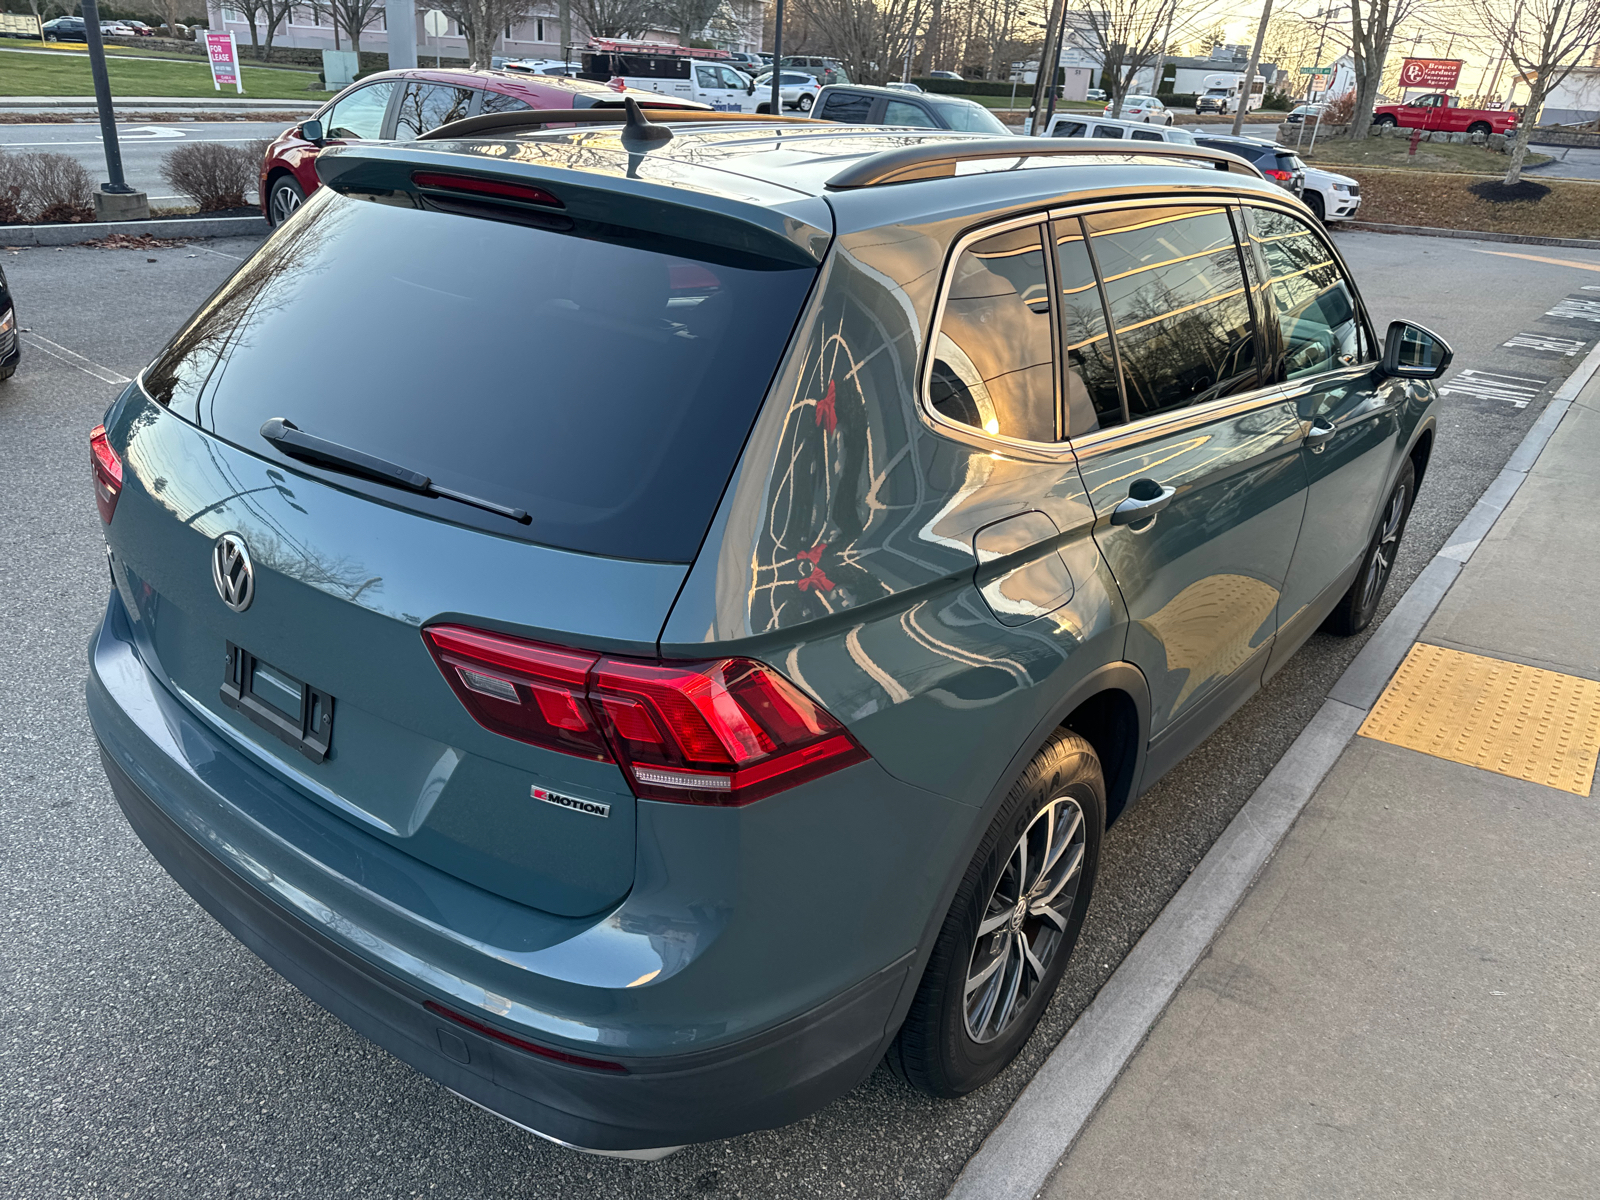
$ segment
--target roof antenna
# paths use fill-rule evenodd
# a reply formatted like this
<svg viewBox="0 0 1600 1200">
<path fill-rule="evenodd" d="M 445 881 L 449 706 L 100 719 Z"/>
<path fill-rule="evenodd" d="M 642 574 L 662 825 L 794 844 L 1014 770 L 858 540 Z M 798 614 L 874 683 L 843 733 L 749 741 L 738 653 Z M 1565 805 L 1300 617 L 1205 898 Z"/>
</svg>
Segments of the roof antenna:
<svg viewBox="0 0 1600 1200">
<path fill-rule="evenodd" d="M 650 122 L 635 99 L 630 96 L 625 98 L 624 105 L 627 115 L 627 120 L 621 132 L 621 139 L 626 142 L 664 143 L 672 138 L 672 132 L 667 126 Z"/>
</svg>

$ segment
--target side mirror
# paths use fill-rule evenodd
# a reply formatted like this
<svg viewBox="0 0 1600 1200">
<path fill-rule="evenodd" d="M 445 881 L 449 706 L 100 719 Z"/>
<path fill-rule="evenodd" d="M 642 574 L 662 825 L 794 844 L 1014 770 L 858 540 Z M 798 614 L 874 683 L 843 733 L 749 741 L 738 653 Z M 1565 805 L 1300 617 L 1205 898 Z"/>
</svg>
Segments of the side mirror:
<svg viewBox="0 0 1600 1200">
<path fill-rule="evenodd" d="M 1381 367 L 1384 375 L 1402 378 L 1433 379 L 1442 375 L 1452 361 L 1453 351 L 1444 340 L 1423 327 L 1403 321 L 1395 321 L 1388 327 Z"/>
<path fill-rule="evenodd" d="M 325 137 L 322 122 L 314 117 L 303 122 L 300 127 L 300 137 L 320 147 L 324 143 Z"/>
</svg>

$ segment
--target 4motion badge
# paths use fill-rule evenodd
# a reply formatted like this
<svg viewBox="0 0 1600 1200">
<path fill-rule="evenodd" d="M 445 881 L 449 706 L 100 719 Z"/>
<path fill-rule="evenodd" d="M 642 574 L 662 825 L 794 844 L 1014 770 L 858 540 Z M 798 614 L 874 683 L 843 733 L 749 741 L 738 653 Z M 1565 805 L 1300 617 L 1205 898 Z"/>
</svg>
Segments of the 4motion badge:
<svg viewBox="0 0 1600 1200">
<path fill-rule="evenodd" d="M 530 789 L 532 798 L 560 807 L 589 815 L 605 818 L 609 817 L 610 804 L 594 802 L 573 797 L 535 786 Z"/>
</svg>

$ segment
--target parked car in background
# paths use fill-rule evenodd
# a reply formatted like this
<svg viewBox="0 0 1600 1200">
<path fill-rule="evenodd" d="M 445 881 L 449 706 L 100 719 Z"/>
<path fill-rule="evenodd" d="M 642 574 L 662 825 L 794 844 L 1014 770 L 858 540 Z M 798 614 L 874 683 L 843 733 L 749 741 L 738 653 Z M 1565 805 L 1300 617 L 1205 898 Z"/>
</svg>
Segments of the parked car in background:
<svg viewBox="0 0 1600 1200">
<path fill-rule="evenodd" d="M 735 51 L 730 51 L 727 61 L 734 67 L 752 78 L 767 69 L 767 65 L 759 55 L 747 52 Z"/>
<path fill-rule="evenodd" d="M 0 380 L 8 379 L 14 374 L 20 362 L 20 333 L 13 300 L 3 268 L 0 266 Z"/>
<path fill-rule="evenodd" d="M 823 85 L 814 77 L 804 72 L 784 70 L 780 75 L 780 95 L 783 107 L 809 113 L 812 109 Z M 767 71 L 754 79 L 756 97 L 766 96 L 770 107 L 772 72 Z"/>
<path fill-rule="evenodd" d="M 851 82 L 850 77 L 843 63 L 839 59 L 815 56 L 784 56 L 780 64 L 783 69 L 801 70 L 812 75 L 825 85 L 838 83 L 847 84 Z"/>
<path fill-rule="evenodd" d="M 652 41 L 592 38 L 583 50 L 578 78 L 705 104 L 718 111 L 761 113 L 771 101 L 758 96 L 750 78 L 729 64 L 727 52 Z"/>
<path fill-rule="evenodd" d="M 264 216 L 275 227 L 294 212 L 319 185 L 314 161 L 324 146 L 361 142 L 412 139 L 439 126 L 471 116 L 528 109 L 620 107 L 630 94 L 644 105 L 694 109 L 705 106 L 639 91 L 618 91 L 594 81 L 503 71 L 411 69 L 374 74 L 352 84 L 307 120 L 283 132 L 268 145 L 260 170 L 260 193 Z"/>
<path fill-rule="evenodd" d="M 1118 119 L 1137 121 L 1150 124 L 1159 124 L 1172 125 L 1174 120 L 1173 116 L 1159 99 L 1150 96 L 1138 95 L 1130 95 L 1124 98 Z M 1103 110 L 1103 116 L 1113 116 L 1114 103 L 1108 101 Z"/>
<path fill-rule="evenodd" d="M 1315 123 L 1325 106 L 1321 104 L 1312 103 L 1298 106 L 1285 115 L 1284 122 L 1290 124 Z"/>
<path fill-rule="evenodd" d="M 1404 321 L 1378 335 L 1347 265 L 1301 204 L 1221 154 L 1152 144 L 1132 162 L 1086 159 L 1039 138 L 998 159 L 988 138 L 843 126 L 827 132 L 738 118 L 673 124 L 666 140 L 511 128 L 324 155 L 324 187 L 220 287 L 90 430 L 91 476 L 109 582 L 87 655 L 86 712 L 111 789 L 134 832 L 190 896 L 267 963 L 364 1036 L 472 1103 L 562 1145 L 638 1158 L 799 1120 L 861 1084 L 883 1063 L 934 1098 L 972 1094 L 1017 1059 L 1053 999 L 1091 903 L 1106 827 L 1240 709 L 1316 630 L 1357 634 L 1377 615 L 1434 442 L 1446 343 Z M 123 1007 L 158 1007 L 180 1045 L 205 1043 L 215 1016 L 169 980 L 131 970 L 116 984 Z M 296 1118 L 305 1080 L 222 1081 L 267 1122 Z M 294 998 L 308 1071 L 325 1071 L 350 1044 Z M 259 986 L 260 971 L 209 945 L 205 996 Z M 484 1136 L 440 1094 L 434 1126 L 449 1136 Z M 395 1078 L 361 1046 L 358 1089 Z"/>
<path fill-rule="evenodd" d="M 1011 130 L 982 105 L 960 97 L 931 93 L 914 94 L 888 88 L 859 85 L 827 85 L 819 95 L 811 115 L 820 119 L 855 124 L 890 125 L 1011 136 Z"/>
<path fill-rule="evenodd" d="M 1087 102 L 1104 102 L 1109 98 L 1107 94 L 1103 89 L 1097 88 L 1088 89 L 1085 97 Z"/>
<path fill-rule="evenodd" d="M 66 41 L 87 42 L 86 24 L 82 17 L 64 16 L 44 22 L 42 26 L 43 40 L 47 42 L 56 41 Z"/>
<path fill-rule="evenodd" d="M 1080 113 L 1059 112 L 1053 115 L 1044 136 L 1057 137 L 1124 138 L 1147 141 L 1159 141 L 1177 144 L 1196 145 L 1195 136 L 1181 127 L 1165 125 L 1151 125 L 1143 122 L 1097 117 Z"/>
<path fill-rule="evenodd" d="M 1360 185 L 1355 179 L 1306 164 L 1303 169 L 1304 183 L 1302 198 L 1318 220 L 1326 224 L 1336 221 L 1354 219 L 1361 203 Z"/>
<path fill-rule="evenodd" d="M 1444 93 L 1431 93 L 1411 98 L 1403 104 L 1378 105 L 1374 109 L 1373 124 L 1431 131 L 1478 133 L 1513 133 L 1517 126 L 1517 113 L 1509 109 L 1460 108 L 1457 98 Z"/>
<path fill-rule="evenodd" d="M 931 70 L 928 74 L 929 78 L 941 79 L 955 81 L 963 81 L 964 77 L 957 72 L 945 70 Z"/>
<path fill-rule="evenodd" d="M 503 59 L 493 68 L 528 74 L 569 75 L 575 74 L 580 68 L 580 64 L 556 59 Z"/>
<path fill-rule="evenodd" d="M 128 25 L 119 21 L 100 22 L 100 29 L 102 37 L 134 37 L 138 34 Z"/>
<path fill-rule="evenodd" d="M 908 81 L 892 81 L 883 85 L 890 89 L 914 93 L 921 94 L 925 91 L 920 86 Z"/>
<path fill-rule="evenodd" d="M 141 21 L 133 20 L 122 22 L 132 29 L 137 36 L 154 36 L 155 32 L 154 28 Z"/>
<path fill-rule="evenodd" d="M 1256 166 L 1266 178 L 1298 197 L 1304 191 L 1305 165 L 1292 150 L 1261 139 L 1203 134 L 1194 135 L 1198 145 L 1235 154 Z"/>
</svg>

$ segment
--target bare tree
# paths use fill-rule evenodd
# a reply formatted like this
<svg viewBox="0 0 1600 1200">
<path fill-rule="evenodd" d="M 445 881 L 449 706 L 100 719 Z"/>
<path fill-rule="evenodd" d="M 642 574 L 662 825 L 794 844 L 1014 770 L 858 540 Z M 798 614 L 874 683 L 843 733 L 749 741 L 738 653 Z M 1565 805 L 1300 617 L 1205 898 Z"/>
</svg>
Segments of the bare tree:
<svg viewBox="0 0 1600 1200">
<path fill-rule="evenodd" d="M 313 6 L 319 13 L 328 15 L 335 29 L 336 45 L 338 32 L 342 31 L 349 40 L 349 48 L 359 54 L 361 34 L 376 25 L 384 15 L 385 10 L 383 0 L 314 0 Z"/>
<path fill-rule="evenodd" d="M 490 63 L 496 43 L 509 26 L 521 20 L 527 12 L 529 5 L 528 0 L 441 0 L 439 9 L 456 22 L 467 43 L 466 50 L 469 64 L 486 66 Z"/>
<path fill-rule="evenodd" d="M 1349 140 L 1360 141 L 1367 137 L 1387 58 L 1398 27 L 1416 14 L 1423 0 L 1357 0 L 1351 0 L 1351 51 L 1354 68 L 1355 102 L 1348 134 Z"/>
<path fill-rule="evenodd" d="M 1181 29 L 1184 22 L 1176 17 L 1181 0 L 1100 0 L 1100 4 L 1072 15 L 1080 36 L 1086 36 L 1100 60 L 1113 105 L 1112 117 L 1120 117 L 1123 100 L 1131 91 L 1139 72 L 1153 63 L 1165 44 L 1170 25 Z M 1054 63 L 1040 66 L 1047 71 L 1054 68 Z"/>
<path fill-rule="evenodd" d="M 1473 0 L 1477 16 L 1491 36 L 1504 44 L 1505 52 L 1531 91 L 1520 121 L 1505 184 L 1519 183 L 1532 127 L 1549 95 L 1600 43 L 1600 0 Z"/>
<path fill-rule="evenodd" d="M 654 7 L 652 0 L 571 0 L 570 9 L 593 37 L 615 38 L 643 32 L 649 25 Z"/>
<path fill-rule="evenodd" d="M 845 65 L 852 80 L 865 83 L 881 83 L 894 75 L 916 30 L 922 8 L 922 0 L 795 0 L 795 8 L 803 13 L 808 24 L 825 35 L 825 44 Z"/>
<path fill-rule="evenodd" d="M 679 33 L 681 44 L 689 45 L 692 39 L 698 38 L 722 5 L 722 0 L 661 0 L 656 9 L 657 20 Z"/>
</svg>

